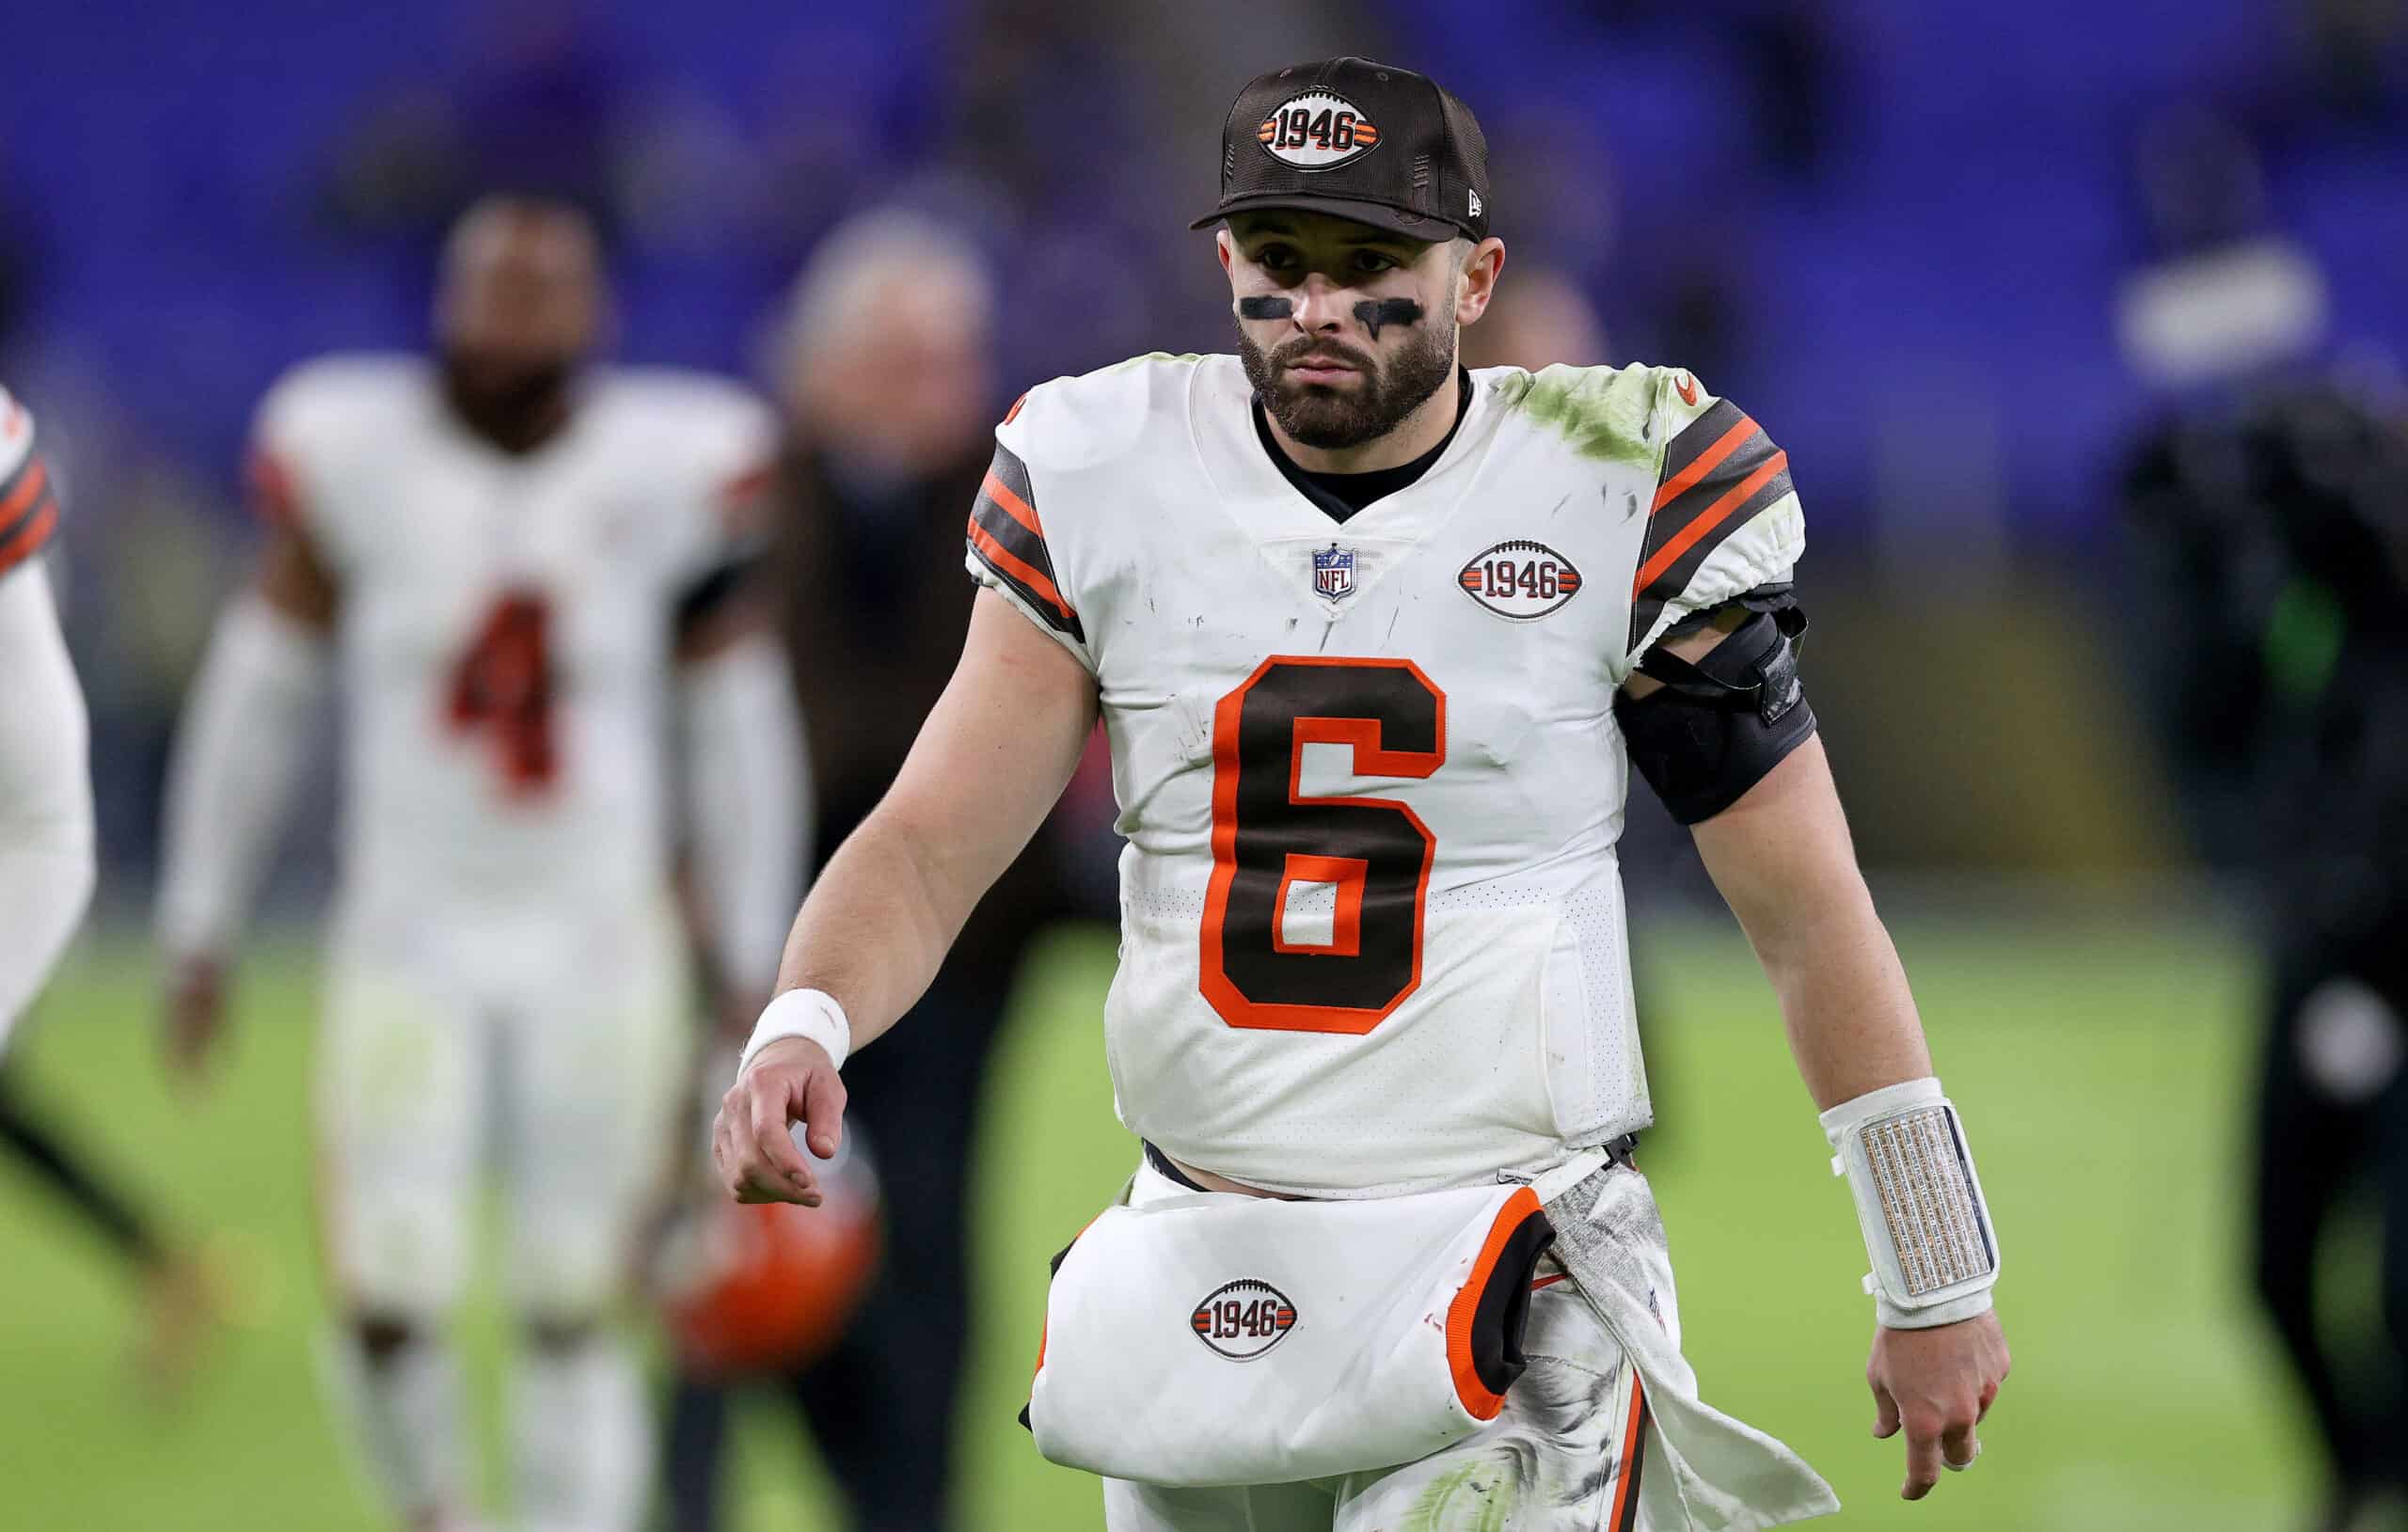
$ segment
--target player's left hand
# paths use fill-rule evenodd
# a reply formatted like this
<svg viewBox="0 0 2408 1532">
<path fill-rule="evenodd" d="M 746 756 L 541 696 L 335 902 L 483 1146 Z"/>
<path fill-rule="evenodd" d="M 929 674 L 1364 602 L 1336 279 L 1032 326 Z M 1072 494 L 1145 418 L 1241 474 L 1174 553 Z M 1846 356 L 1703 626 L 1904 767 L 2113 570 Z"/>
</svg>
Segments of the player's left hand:
<svg viewBox="0 0 2408 1532">
<path fill-rule="evenodd" d="M 1901 1498 L 1917 1501 L 1932 1491 L 1942 1466 L 1958 1471 L 1970 1468 L 1981 1450 L 1977 1431 L 2009 1370 L 2011 1357 L 1994 1311 L 1952 1324 L 1922 1329 L 1877 1329 L 1867 1368 L 1867 1380 L 1877 1401 L 1876 1439 L 1886 1439 L 1904 1429 L 1907 1437 L 1907 1474 Z"/>
</svg>

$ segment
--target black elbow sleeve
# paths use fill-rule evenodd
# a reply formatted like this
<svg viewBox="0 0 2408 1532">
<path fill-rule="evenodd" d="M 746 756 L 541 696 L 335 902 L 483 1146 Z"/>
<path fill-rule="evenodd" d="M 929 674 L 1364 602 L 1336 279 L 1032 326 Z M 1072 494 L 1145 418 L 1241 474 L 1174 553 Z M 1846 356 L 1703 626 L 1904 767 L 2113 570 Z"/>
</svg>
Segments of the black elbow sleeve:
<svg viewBox="0 0 2408 1532">
<path fill-rule="evenodd" d="M 1776 612 L 1759 611 L 1694 664 L 1660 649 L 1648 653 L 1638 669 L 1663 685 L 1645 698 L 1620 697 L 1615 709 L 1634 769 L 1650 784 L 1676 821 L 1692 826 L 1726 810 L 1814 732 L 1814 719 L 1798 681 L 1797 639 L 1805 631 L 1804 616 L 1793 608 Z"/>
</svg>

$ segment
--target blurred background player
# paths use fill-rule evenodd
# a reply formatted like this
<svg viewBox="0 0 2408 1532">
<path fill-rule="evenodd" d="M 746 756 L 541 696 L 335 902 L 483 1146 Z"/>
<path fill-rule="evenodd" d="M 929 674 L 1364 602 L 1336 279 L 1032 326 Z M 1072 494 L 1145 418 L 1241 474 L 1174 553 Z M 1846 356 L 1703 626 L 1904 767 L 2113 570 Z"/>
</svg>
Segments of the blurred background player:
<svg viewBox="0 0 2408 1532">
<path fill-rule="evenodd" d="M 992 450 L 993 285 L 974 245 L 926 214 L 883 209 L 835 228 L 793 287 L 774 357 L 785 428 L 768 577 L 810 734 L 820 854 L 832 853 L 885 793 L 959 655 L 974 593 L 957 576 L 962 509 L 975 498 Z M 1055 843 L 1040 833 L 976 911 L 891 1053 L 863 1061 L 848 1079 L 855 1112 L 870 1129 L 887 1198 L 885 1272 L 832 1353 L 777 1383 L 807 1421 L 863 1532 L 922 1532 L 945 1525 L 958 1387 L 969 1324 L 966 1193 L 986 1067 L 1022 956 L 1034 936 L 1068 907 Z M 677 1532 L 710 1532 L 721 1524 L 716 1483 L 728 1395 L 717 1379 L 682 1379 L 673 1416 L 669 1478 Z"/>
<path fill-rule="evenodd" d="M 2198 408 L 2150 434 L 2127 483 L 2127 513 L 2147 577 L 2149 610 L 2182 613 L 2187 641 L 2159 649 L 2157 719 L 2205 850 L 2258 881 L 2270 971 L 2253 1137 L 2255 1289 L 2306 1398 L 2330 1472 L 2324 1500 L 2308 1524 L 2320 1532 L 2396 1532 L 2408 1523 L 2408 414 L 2329 384 L 2285 381 L 2237 403 Z M 2328 1235 L 2368 1203 L 2379 1232 L 2380 1308 L 2372 1313 L 2334 1298 L 2345 1276 Z M 2245 797 L 2252 812 L 2226 813 Z"/>
<path fill-rule="evenodd" d="M 335 356 L 293 371 L 260 406 L 255 441 L 255 490 L 272 530 L 256 583 L 225 612 L 189 703 L 171 779 L 159 924 L 173 967 L 168 1041 L 182 1069 L 196 1070 L 223 1017 L 226 967 L 301 755 L 312 703 L 335 672 L 347 733 L 342 882 L 332 924 L 317 1089 L 326 1239 L 341 1313 L 343 1397 L 394 1505 L 415 1529 L 467 1524 L 467 1426 L 447 1320 L 467 1282 L 483 1169 L 502 1171 L 516 1350 L 512 1388 L 519 1523 L 533 1532 L 605 1532 L 637 1525 L 649 1495 L 650 1428 L 636 1360 L 608 1322 L 631 1264 L 635 1221 L 665 1167 L 681 1078 L 682 968 L 669 887 L 681 829 L 716 975 L 757 994 L 774 969 L 800 832 L 800 737 L 784 669 L 748 593 L 757 496 L 772 437 L 768 412 L 734 387 L 697 375 L 590 367 L 607 307 L 594 234 L 584 215 L 561 203 L 501 197 L 471 209 L 446 246 L 436 307 L 436 357 Z"/>
<path fill-rule="evenodd" d="M 87 766 L 87 728 L 83 698 L 60 632 L 47 575 L 37 556 L 48 545 L 58 520 L 57 502 L 28 412 L 0 389 L 0 660 L 6 667 L 0 704 L 0 1042 L 38 992 L 83 916 L 95 878 L 92 806 Z"/>
<path fill-rule="evenodd" d="M 40 1179 L 143 1276 L 151 1314 L 143 1357 L 151 1384 L 178 1382 L 213 1304 L 198 1264 L 175 1251 L 129 1199 L 108 1186 L 46 1119 L 8 1063 L 9 1034 L 35 999 L 85 913 L 95 881 L 94 830 L 85 703 L 61 634 L 47 572 L 40 556 L 51 545 L 60 516 L 56 484 L 38 446 L 33 418 L 0 388 L 0 1143 L 19 1164 Z"/>
<path fill-rule="evenodd" d="M 2143 433 L 2121 484 L 2138 631 L 2181 635 L 2180 641 L 2137 645 L 2141 686 L 2194 848 L 2242 890 L 2264 969 L 2256 1095 L 2244 1119 L 2252 1184 L 2249 1262 L 2255 1294 L 2307 1404 L 2324 1474 L 2304 1524 L 2321 1532 L 2400 1532 L 2408 1523 L 2408 407 L 2388 367 L 2322 359 L 2331 280 L 2323 264 L 2274 217 L 2259 145 L 2235 118 L 2195 107 L 2156 113 L 2136 140 L 2135 168 L 2158 257 L 2125 288 L 2119 334 L 2135 368 L 2177 387 L 2171 406 Z M 2370 1264 L 2331 1236 L 2372 1228 Z"/>
</svg>

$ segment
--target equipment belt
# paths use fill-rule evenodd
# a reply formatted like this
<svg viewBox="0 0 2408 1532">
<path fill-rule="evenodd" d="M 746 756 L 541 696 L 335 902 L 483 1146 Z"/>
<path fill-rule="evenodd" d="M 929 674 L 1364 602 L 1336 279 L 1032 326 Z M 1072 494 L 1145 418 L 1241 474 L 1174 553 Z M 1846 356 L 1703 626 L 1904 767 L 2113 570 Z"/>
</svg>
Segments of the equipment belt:
<svg viewBox="0 0 2408 1532">
<path fill-rule="evenodd" d="M 1141 1141 L 1146 1160 L 1153 1169 L 1180 1187 L 1197 1192 L 1207 1192 L 1212 1190 L 1200 1184 L 1180 1169 L 1150 1141 Z M 1628 1167 L 1633 1165 L 1638 1138 L 1637 1133 L 1624 1133 L 1600 1145 L 1613 1164 Z"/>
</svg>

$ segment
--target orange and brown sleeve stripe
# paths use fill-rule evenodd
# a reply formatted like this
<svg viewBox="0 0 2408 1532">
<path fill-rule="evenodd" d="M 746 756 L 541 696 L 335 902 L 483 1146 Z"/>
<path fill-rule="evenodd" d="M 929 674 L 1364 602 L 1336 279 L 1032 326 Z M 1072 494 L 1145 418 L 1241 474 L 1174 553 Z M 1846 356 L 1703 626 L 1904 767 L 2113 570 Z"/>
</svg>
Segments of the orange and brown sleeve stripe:
<svg viewBox="0 0 2408 1532">
<path fill-rule="evenodd" d="M 0 486 L 0 574 L 7 573 L 33 557 L 46 545 L 56 529 L 58 511 L 55 489 L 47 466 L 38 451 L 31 451 Z"/>
<path fill-rule="evenodd" d="M 966 530 L 971 552 L 992 576 L 1015 593 L 1050 626 L 1078 641 L 1085 642 L 1084 626 L 1061 589 L 1036 506 L 1033 486 L 1024 463 L 1000 444 L 972 508 Z"/>
<path fill-rule="evenodd" d="M 1650 513 L 1648 529 L 1633 581 L 1629 644 L 1636 647 L 1654 625 L 1666 605 L 1683 592 L 1710 556 L 1732 534 L 1792 490 L 1787 457 L 1749 416 L 1726 400 L 1717 402 L 1669 443 Z"/>
</svg>

